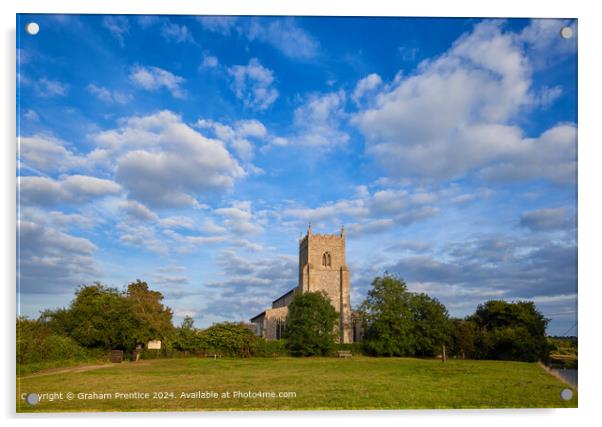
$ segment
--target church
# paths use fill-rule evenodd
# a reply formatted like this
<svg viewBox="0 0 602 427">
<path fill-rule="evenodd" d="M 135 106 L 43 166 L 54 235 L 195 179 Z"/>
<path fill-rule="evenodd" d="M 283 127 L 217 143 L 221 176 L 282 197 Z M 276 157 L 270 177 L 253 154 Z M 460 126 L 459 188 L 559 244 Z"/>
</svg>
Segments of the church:
<svg viewBox="0 0 602 427">
<path fill-rule="evenodd" d="M 272 302 L 272 307 L 250 319 L 255 326 L 257 335 L 269 340 L 281 339 L 283 335 L 288 308 L 296 292 L 308 292 L 325 291 L 339 316 L 338 338 L 340 343 L 349 343 L 355 340 L 350 301 L 350 274 L 346 264 L 345 230 L 343 226 L 338 234 L 313 234 L 310 224 L 306 235 L 299 242 L 299 257 L 298 286 L 292 289 Z"/>
</svg>

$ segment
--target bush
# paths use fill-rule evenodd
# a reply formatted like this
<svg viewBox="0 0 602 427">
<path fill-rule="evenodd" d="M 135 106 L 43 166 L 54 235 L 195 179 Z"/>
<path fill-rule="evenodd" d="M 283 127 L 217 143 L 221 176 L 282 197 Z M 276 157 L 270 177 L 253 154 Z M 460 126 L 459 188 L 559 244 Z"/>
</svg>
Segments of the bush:
<svg viewBox="0 0 602 427">
<path fill-rule="evenodd" d="M 46 368 L 70 365 L 85 362 L 94 362 L 100 359 L 106 359 L 106 355 L 99 351 L 87 349 L 79 345 L 72 338 L 57 334 L 44 322 L 20 318 L 17 322 L 16 360 L 18 369 L 21 374 L 32 372 Z"/>
<path fill-rule="evenodd" d="M 214 324 L 214 325 L 204 330 L 199 333 L 200 343 L 200 351 L 204 351 L 207 354 L 218 354 L 223 356 L 240 357 L 249 357 L 254 354 L 258 338 L 245 325 L 228 322 Z"/>
<path fill-rule="evenodd" d="M 258 338 L 256 344 L 255 351 L 254 355 L 260 357 L 275 357 L 286 356 L 290 355 L 289 351 L 287 350 L 285 340 L 267 340 L 262 338 Z"/>
</svg>

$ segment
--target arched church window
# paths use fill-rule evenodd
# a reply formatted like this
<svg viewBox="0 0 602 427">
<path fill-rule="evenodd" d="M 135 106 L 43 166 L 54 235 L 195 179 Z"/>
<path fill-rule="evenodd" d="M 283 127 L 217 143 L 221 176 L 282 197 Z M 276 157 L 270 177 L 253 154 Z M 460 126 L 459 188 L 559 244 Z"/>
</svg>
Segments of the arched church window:
<svg viewBox="0 0 602 427">
<path fill-rule="evenodd" d="M 331 265 L 331 255 L 327 252 L 326 251 L 323 255 L 322 260 L 322 265 L 325 267 L 330 267 Z"/>
<path fill-rule="evenodd" d="M 281 320 L 278 320 L 276 324 L 276 339 L 278 339 L 279 340 L 284 338 L 285 326 L 285 321 Z"/>
</svg>

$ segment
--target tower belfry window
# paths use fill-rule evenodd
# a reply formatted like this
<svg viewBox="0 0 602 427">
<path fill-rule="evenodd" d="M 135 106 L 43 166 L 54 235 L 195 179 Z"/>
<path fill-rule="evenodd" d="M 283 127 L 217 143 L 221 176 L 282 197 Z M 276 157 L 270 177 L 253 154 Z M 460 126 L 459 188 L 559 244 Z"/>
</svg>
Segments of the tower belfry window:
<svg viewBox="0 0 602 427">
<path fill-rule="evenodd" d="M 322 265 L 325 267 L 331 267 L 331 257 L 330 253 L 326 252 L 323 254 L 322 261 Z"/>
</svg>

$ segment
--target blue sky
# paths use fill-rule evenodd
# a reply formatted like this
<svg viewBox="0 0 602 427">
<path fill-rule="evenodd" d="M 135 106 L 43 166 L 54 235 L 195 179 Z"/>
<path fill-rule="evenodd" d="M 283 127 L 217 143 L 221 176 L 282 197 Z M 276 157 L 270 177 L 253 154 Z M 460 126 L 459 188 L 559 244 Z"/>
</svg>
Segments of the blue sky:
<svg viewBox="0 0 602 427">
<path fill-rule="evenodd" d="M 532 300 L 551 320 L 549 334 L 576 333 L 577 281 L 576 203 L 577 85 L 577 23 L 571 20 L 507 20 L 396 18 L 115 16 L 111 15 L 19 15 L 17 28 L 19 225 L 19 311 L 35 318 L 41 309 L 67 306 L 77 285 L 99 281 L 119 288 L 138 278 L 163 292 L 178 321 L 190 314 L 200 327 L 222 320 L 247 320 L 297 283 L 297 240 L 310 221 L 317 232 L 334 233 L 345 223 L 353 305 L 360 304 L 373 277 L 389 270 L 405 278 L 411 290 L 426 292 L 442 301 L 453 316 L 465 316 L 487 299 Z M 40 24 L 37 36 L 25 34 L 24 25 L 32 19 Z M 563 25 L 574 29 L 571 40 L 558 36 Z"/>
</svg>

